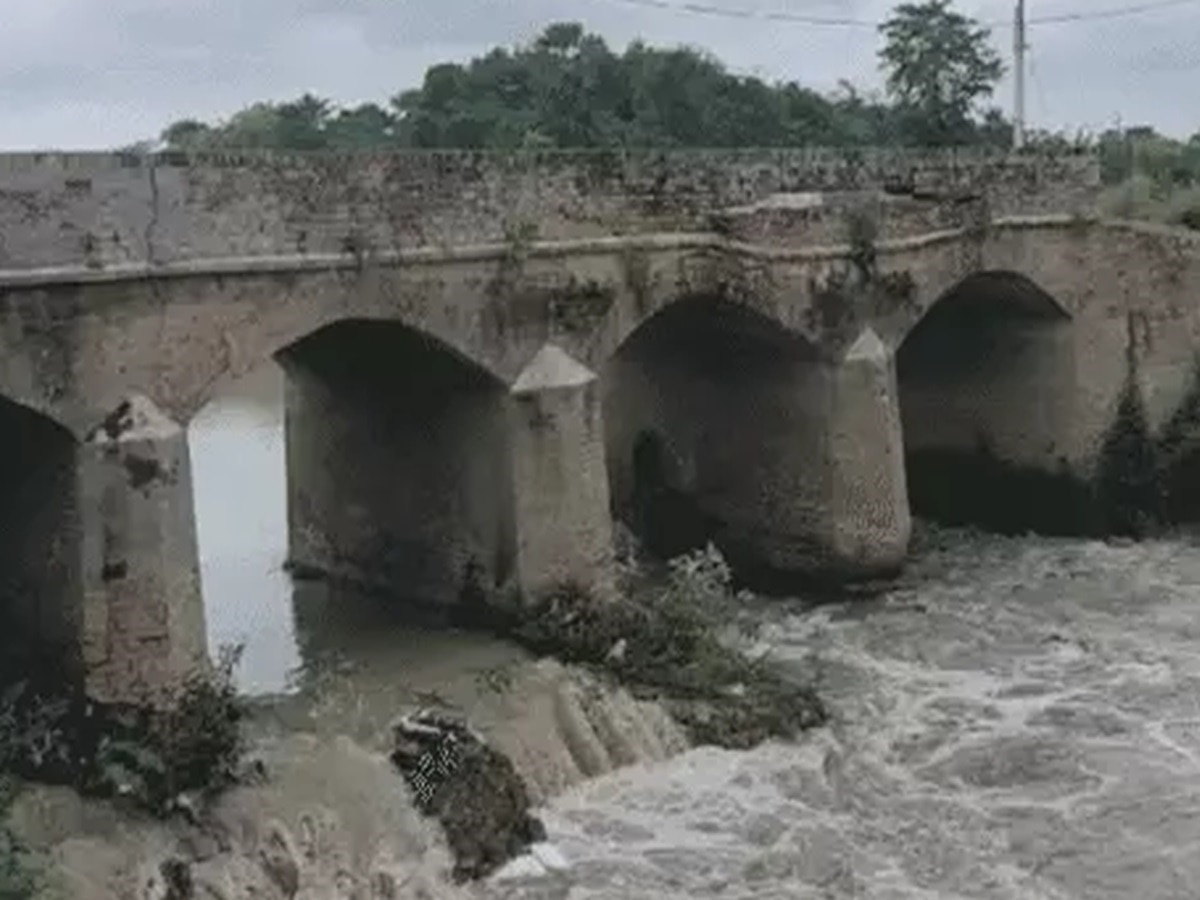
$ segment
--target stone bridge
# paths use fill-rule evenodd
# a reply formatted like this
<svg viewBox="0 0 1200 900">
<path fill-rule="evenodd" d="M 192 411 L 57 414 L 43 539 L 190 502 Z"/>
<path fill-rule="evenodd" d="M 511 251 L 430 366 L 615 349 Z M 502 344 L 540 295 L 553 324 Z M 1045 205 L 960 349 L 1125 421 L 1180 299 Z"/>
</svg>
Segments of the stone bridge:
<svg viewBox="0 0 1200 900">
<path fill-rule="evenodd" d="M 61 652 L 97 698 L 127 699 L 184 674 L 206 654 L 185 427 L 198 410 L 231 382 L 272 357 L 285 369 L 290 554 L 296 566 L 379 585 L 406 597 L 443 604 L 531 596 L 565 582 L 597 586 L 609 573 L 616 518 L 665 554 L 711 538 L 746 572 L 854 578 L 894 573 L 906 555 L 913 504 L 974 506 L 988 499 L 953 463 L 980 455 L 1006 467 L 1088 481 L 1123 387 L 1134 380 L 1156 425 L 1167 418 L 1190 389 L 1200 321 L 1200 240 L 1193 234 L 1097 217 L 1098 163 L 1090 154 L 1018 157 L 810 151 L 500 154 L 446 153 L 346 156 L 44 154 L 0 156 L 0 454 L 0 585 L 11 628 Z"/>
</svg>

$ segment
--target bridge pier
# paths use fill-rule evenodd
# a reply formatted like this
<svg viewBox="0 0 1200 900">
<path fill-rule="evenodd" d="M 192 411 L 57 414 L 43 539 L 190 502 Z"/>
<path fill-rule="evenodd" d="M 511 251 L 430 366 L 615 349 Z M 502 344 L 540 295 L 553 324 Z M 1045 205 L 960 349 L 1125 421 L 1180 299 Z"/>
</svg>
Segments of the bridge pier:
<svg viewBox="0 0 1200 900">
<path fill-rule="evenodd" d="M 510 559 L 507 392 L 505 384 L 426 338 L 397 324 L 360 321 L 334 325 L 307 337 L 281 355 L 285 374 L 285 419 L 289 560 L 298 573 L 320 574 L 431 605 L 452 605 L 477 590 L 489 593 L 509 576 Z"/>
<path fill-rule="evenodd" d="M 611 526 L 603 451 L 603 426 L 593 373 L 552 345 L 544 346 L 510 387 L 413 335 L 369 323 L 358 335 L 315 335 L 284 355 L 290 561 L 296 571 L 344 580 L 423 604 L 446 606 L 492 600 L 513 586 L 530 596 L 567 581 L 593 588 L 600 582 L 611 547 Z"/>
<path fill-rule="evenodd" d="M 873 330 L 867 329 L 850 348 L 833 375 L 828 444 L 830 541 L 832 567 L 858 576 L 891 575 L 900 569 L 907 552 L 912 526 L 908 499 L 896 371 L 894 358 Z"/>
<path fill-rule="evenodd" d="M 746 575 L 766 588 L 796 578 L 843 581 L 888 576 L 901 568 L 911 534 L 894 368 L 891 356 L 875 333 L 867 331 L 839 363 L 798 360 L 774 366 L 760 378 L 741 382 L 723 409 L 737 413 L 724 424 L 725 435 L 707 451 L 710 467 L 704 504 L 714 520 L 713 536 Z"/>
<path fill-rule="evenodd" d="M 592 589 L 607 586 L 612 547 L 612 530 L 602 408 L 597 375 L 552 344 L 545 345 L 512 385 L 511 447 L 516 570 L 521 593 L 530 598 L 564 583 Z"/>
<path fill-rule="evenodd" d="M 143 398 L 135 396 L 122 404 L 79 447 L 77 463 L 78 509 L 82 558 L 82 606 L 79 627 L 86 688 L 90 697 L 107 702 L 161 702 L 164 692 L 207 664 L 206 630 L 200 587 L 190 463 L 186 431 Z"/>
<path fill-rule="evenodd" d="M 822 358 L 805 340 L 743 308 L 700 302 L 662 313 L 624 346 L 606 369 L 606 425 L 616 508 L 654 553 L 670 556 L 713 540 L 743 575 L 766 586 L 781 576 L 868 577 L 897 568 L 905 553 L 910 532 L 893 364 L 881 340 L 869 331 L 838 364 Z"/>
</svg>

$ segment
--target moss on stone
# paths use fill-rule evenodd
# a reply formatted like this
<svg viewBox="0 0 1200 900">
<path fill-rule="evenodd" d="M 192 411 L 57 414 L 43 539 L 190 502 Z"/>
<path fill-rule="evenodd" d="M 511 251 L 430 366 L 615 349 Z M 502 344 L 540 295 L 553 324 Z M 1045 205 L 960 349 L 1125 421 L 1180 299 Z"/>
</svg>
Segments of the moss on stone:
<svg viewBox="0 0 1200 900">
<path fill-rule="evenodd" d="M 865 206 L 849 211 L 846 220 L 846 232 L 850 249 L 849 258 L 863 284 L 868 284 L 875 280 L 877 269 L 877 243 L 879 236 L 879 223 L 876 211 Z"/>
<path fill-rule="evenodd" d="M 883 312 L 889 312 L 898 308 L 916 311 L 917 284 L 910 270 L 900 270 L 892 272 L 878 274 L 877 281 L 884 304 Z"/>
<path fill-rule="evenodd" d="M 605 317 L 615 302 L 615 289 L 591 279 L 581 281 L 573 278 L 565 287 L 554 292 L 550 302 L 550 315 L 553 322 L 569 333 L 580 334 L 588 331 Z"/>
<path fill-rule="evenodd" d="M 651 287 L 652 275 L 650 256 L 647 251 L 640 247 L 626 246 L 622 251 L 622 273 L 626 289 L 633 295 L 636 310 L 641 315 L 647 315 L 652 307 Z"/>
</svg>

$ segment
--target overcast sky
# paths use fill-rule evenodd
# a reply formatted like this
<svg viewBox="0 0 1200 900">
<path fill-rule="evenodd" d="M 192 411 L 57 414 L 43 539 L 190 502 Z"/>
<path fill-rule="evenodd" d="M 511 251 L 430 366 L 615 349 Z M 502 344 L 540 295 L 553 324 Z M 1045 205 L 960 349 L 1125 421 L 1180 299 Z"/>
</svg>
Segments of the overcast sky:
<svg viewBox="0 0 1200 900">
<path fill-rule="evenodd" d="M 689 44 L 710 50 L 735 70 L 831 90 L 842 77 L 866 87 L 878 85 L 876 32 L 869 28 L 826 27 L 770 21 L 714 18 L 687 12 L 640 8 L 618 0 L 0 0 L 0 149 L 105 148 L 157 135 L 168 122 L 181 117 L 221 118 L 258 99 L 291 99 L 307 90 L 342 103 L 381 101 L 418 82 L 428 64 L 449 59 L 465 60 L 491 46 L 527 41 L 554 20 L 578 20 L 619 48 L 637 36 L 655 44 Z M 1147 123 L 1183 137 L 1200 129 L 1200 3 L 1181 0 L 1174 6 L 1115 19 L 1032 26 L 1028 109 L 1032 125 L 1098 129 L 1116 122 Z M 887 15 L 892 0 L 706 0 L 728 9 L 852 17 L 873 22 Z M 1027 0 L 1030 18 L 1142 5 L 1155 0 Z M 1011 21 L 1013 0 L 959 0 L 959 8 L 988 22 Z M 999 26 L 992 39 L 1008 58 L 1012 29 Z M 1009 109 L 1010 87 L 1006 82 L 996 99 Z"/>
</svg>

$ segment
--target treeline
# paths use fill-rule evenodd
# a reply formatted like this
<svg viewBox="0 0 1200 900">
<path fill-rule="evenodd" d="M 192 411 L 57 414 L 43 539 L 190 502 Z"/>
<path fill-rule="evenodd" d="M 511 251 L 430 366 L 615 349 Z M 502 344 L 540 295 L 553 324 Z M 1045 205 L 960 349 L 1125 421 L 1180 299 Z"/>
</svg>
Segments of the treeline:
<svg viewBox="0 0 1200 900">
<path fill-rule="evenodd" d="M 950 9 L 950 0 L 901 4 L 885 26 L 880 58 L 888 77 L 886 94 L 866 96 L 846 81 L 830 95 L 793 83 L 773 83 L 732 73 L 713 56 L 688 47 L 658 48 L 636 40 L 620 53 L 576 23 L 554 23 L 529 45 L 495 49 L 464 64 L 443 62 L 428 69 L 420 86 L 397 94 L 384 104 L 369 103 L 343 108 L 310 93 L 288 102 L 259 102 L 216 124 L 183 119 L 166 127 L 159 142 L 169 149 L 267 149 L 293 151 L 428 148 L 502 149 L 651 147 L 942 146 L 1010 147 L 1013 125 L 997 108 L 984 106 L 1003 72 L 986 30 Z M 1105 184 L 1126 186 L 1129 203 L 1166 202 L 1200 188 L 1200 132 L 1185 142 L 1166 137 L 1145 126 L 1089 135 L 1031 134 L 1029 144 L 1041 148 L 1084 144 L 1098 147 Z M 957 74 L 947 88 L 945 72 Z"/>
<path fill-rule="evenodd" d="M 340 109 L 325 100 L 307 94 L 291 102 L 256 104 L 215 125 L 187 119 L 168 126 L 161 138 L 171 148 L 262 148 L 300 150 L 342 150 L 366 148 L 547 148 L 915 145 L 927 142 L 929 116 L 902 104 L 865 96 L 846 82 L 832 97 L 794 83 L 776 84 L 730 73 L 720 61 L 693 48 L 657 48 L 638 41 L 619 53 L 576 23 L 552 24 L 530 45 L 496 49 L 465 64 L 443 63 L 429 68 L 420 87 L 397 94 L 385 105 L 371 103 Z M 1007 146 L 1011 136 L 1010 124 L 996 110 L 950 123 L 939 143 Z"/>
</svg>

